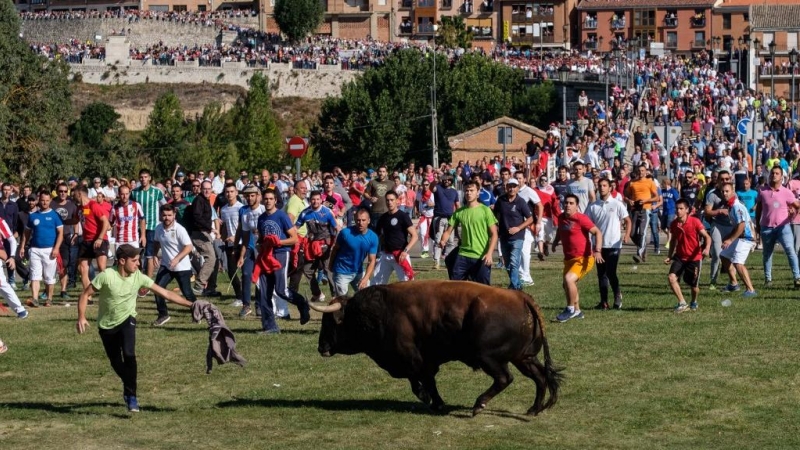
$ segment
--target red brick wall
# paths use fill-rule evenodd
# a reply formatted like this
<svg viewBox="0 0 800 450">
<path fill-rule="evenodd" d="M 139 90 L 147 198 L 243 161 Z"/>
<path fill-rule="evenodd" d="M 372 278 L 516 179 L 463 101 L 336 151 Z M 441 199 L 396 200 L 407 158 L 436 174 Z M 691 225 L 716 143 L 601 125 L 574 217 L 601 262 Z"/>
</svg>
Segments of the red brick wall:
<svg viewBox="0 0 800 450">
<path fill-rule="evenodd" d="M 390 21 L 388 16 L 384 16 L 382 17 L 378 17 L 377 26 L 378 30 L 377 31 L 377 37 L 374 38 L 384 42 L 388 42 L 390 38 Z"/>
<path fill-rule="evenodd" d="M 495 156 L 502 156 L 502 151 L 503 145 L 497 143 L 498 137 L 498 132 L 497 127 L 493 127 L 473 135 L 461 142 L 452 144 L 452 161 L 457 162 L 463 160 L 472 162 L 486 157 L 491 158 Z M 512 156 L 516 156 L 518 161 L 524 161 L 524 148 L 526 143 L 530 141 L 532 135 L 520 129 L 514 128 L 512 137 L 513 143 L 506 145 L 506 156 L 510 160 Z"/>
<path fill-rule="evenodd" d="M 339 22 L 339 37 L 345 39 L 363 39 L 370 34 L 370 24 L 369 17 L 340 17 Z"/>
</svg>

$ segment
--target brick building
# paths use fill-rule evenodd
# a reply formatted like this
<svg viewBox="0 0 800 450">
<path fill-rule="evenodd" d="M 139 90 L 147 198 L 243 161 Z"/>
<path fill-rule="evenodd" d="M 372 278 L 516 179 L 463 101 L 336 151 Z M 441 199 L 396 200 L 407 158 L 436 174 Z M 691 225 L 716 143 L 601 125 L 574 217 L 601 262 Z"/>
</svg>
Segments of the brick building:
<svg viewBox="0 0 800 450">
<path fill-rule="evenodd" d="M 513 0 L 501 0 L 500 14 L 501 28 L 498 39 L 516 46 L 530 46 L 534 48 L 546 48 L 553 47 L 569 49 L 572 41 L 572 27 L 570 27 L 570 18 L 574 13 L 577 0 L 537 0 L 533 1 Z"/>
<path fill-rule="evenodd" d="M 749 53 L 752 64 L 750 74 L 752 82 L 759 91 L 772 92 L 776 95 L 791 99 L 792 92 L 791 87 L 792 80 L 797 78 L 797 63 L 793 69 L 790 60 L 792 51 L 798 51 L 798 45 L 800 29 L 800 4 L 754 4 L 749 7 L 751 49 Z M 795 87 L 795 100 L 798 92 Z M 755 43 L 756 38 L 759 42 L 757 47 Z"/>
<path fill-rule="evenodd" d="M 712 37 L 717 32 L 712 29 L 712 9 L 717 0 L 581 0 L 577 7 L 580 31 L 579 44 L 582 49 L 603 52 L 611 51 L 616 46 L 628 49 L 635 42 L 643 43 L 651 53 L 667 52 L 684 54 L 706 48 L 711 49 Z"/>
<path fill-rule="evenodd" d="M 518 161 L 525 161 L 524 147 L 526 143 L 530 141 L 531 136 L 535 136 L 540 142 L 545 138 L 546 134 L 543 130 L 508 117 L 503 116 L 495 120 L 447 139 L 452 153 L 451 161 L 468 161 L 472 162 L 486 157 L 493 158 L 498 155 L 502 155 L 503 145 L 498 143 L 499 127 L 512 127 L 512 142 L 506 144 L 506 153 L 508 160 L 515 156 Z"/>
</svg>

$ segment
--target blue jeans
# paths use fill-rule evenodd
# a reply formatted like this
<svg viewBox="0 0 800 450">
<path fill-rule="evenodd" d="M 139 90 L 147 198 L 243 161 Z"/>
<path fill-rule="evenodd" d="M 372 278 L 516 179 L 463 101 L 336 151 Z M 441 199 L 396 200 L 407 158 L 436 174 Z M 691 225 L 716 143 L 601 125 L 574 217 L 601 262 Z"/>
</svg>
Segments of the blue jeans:
<svg viewBox="0 0 800 450">
<path fill-rule="evenodd" d="M 503 239 L 501 242 L 502 252 L 504 256 L 505 268 L 510 278 L 509 289 L 520 290 L 522 289 L 519 269 L 522 256 L 522 250 L 524 241 L 520 239 L 509 240 Z"/>
<path fill-rule="evenodd" d="M 248 247 L 245 256 L 241 270 L 241 299 L 244 306 L 251 306 L 252 290 L 252 278 L 255 260 L 254 250 Z"/>
<path fill-rule="evenodd" d="M 454 250 L 451 254 L 456 254 L 452 259 L 452 269 L 449 269 L 451 280 L 468 280 L 488 285 L 491 285 L 490 279 L 491 275 L 491 268 L 484 263 L 483 259 L 479 258 L 475 259 L 457 254 L 458 250 Z"/>
<path fill-rule="evenodd" d="M 161 265 L 156 276 L 155 283 L 165 289 L 173 279 L 175 279 L 183 296 L 188 300 L 192 302 L 196 302 L 196 298 L 191 288 L 191 280 L 192 270 L 178 271 L 172 271 L 167 267 Z M 159 317 L 169 316 L 165 298 L 155 294 L 155 300 Z"/>
<path fill-rule="evenodd" d="M 800 278 L 800 269 L 798 266 L 798 258 L 794 246 L 794 237 L 790 225 L 784 225 L 777 227 L 761 227 L 761 237 L 763 248 L 763 263 L 765 278 L 769 282 L 772 278 L 771 274 L 772 266 L 772 256 L 776 242 L 780 243 L 786 253 L 794 279 Z"/>
<path fill-rule="evenodd" d="M 290 254 L 289 252 L 282 252 L 274 255 L 276 259 L 280 262 L 281 268 L 272 273 L 261 273 L 258 280 L 259 286 L 259 306 L 261 314 L 262 327 L 264 331 L 280 331 L 275 318 L 273 294 L 282 299 L 297 306 L 302 315 L 303 309 L 309 308 L 308 303 L 304 297 L 295 291 L 289 290 L 287 273 Z"/>
<path fill-rule="evenodd" d="M 352 286 L 354 291 L 359 291 L 358 286 L 363 276 L 363 273 L 350 274 L 340 273 L 332 273 L 331 286 L 334 296 L 342 296 L 347 295 L 350 286 Z"/>
<path fill-rule="evenodd" d="M 660 221 L 658 216 L 658 212 L 650 210 L 649 216 L 649 226 L 652 236 L 654 247 L 656 251 L 658 250 L 660 245 L 659 230 Z"/>
</svg>

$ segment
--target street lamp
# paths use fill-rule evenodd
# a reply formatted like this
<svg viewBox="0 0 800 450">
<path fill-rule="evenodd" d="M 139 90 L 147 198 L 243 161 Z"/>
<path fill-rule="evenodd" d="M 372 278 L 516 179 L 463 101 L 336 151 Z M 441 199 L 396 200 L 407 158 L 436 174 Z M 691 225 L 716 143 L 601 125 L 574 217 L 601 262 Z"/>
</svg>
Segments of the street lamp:
<svg viewBox="0 0 800 450">
<path fill-rule="evenodd" d="M 610 55 L 607 52 L 602 59 L 602 61 L 605 73 L 605 100 L 603 101 L 608 101 L 609 95 L 609 71 L 611 59 Z"/>
<path fill-rule="evenodd" d="M 745 84 L 746 88 L 749 89 L 749 78 L 750 64 L 751 64 L 749 55 L 750 55 L 749 48 L 750 50 L 751 42 L 749 36 L 743 40 L 745 46 L 742 50 L 747 50 L 746 56 L 747 54 L 746 64 L 744 64 L 745 74 L 744 72 Z"/>
<path fill-rule="evenodd" d="M 439 165 L 438 144 L 438 136 L 436 98 L 436 45 L 435 40 L 438 29 L 438 24 L 433 25 L 434 36 L 433 43 L 434 41 L 432 54 L 433 60 L 433 83 L 431 89 L 431 109 L 432 131 L 432 164 L 434 169 L 438 169 Z"/>
<path fill-rule="evenodd" d="M 774 99 L 775 97 L 775 87 L 774 83 L 775 65 L 775 49 L 776 45 L 774 39 L 768 44 L 769 52 L 771 59 L 771 98 Z"/>
<path fill-rule="evenodd" d="M 759 60 L 759 64 L 756 65 L 755 72 L 756 78 L 755 82 L 756 86 L 755 92 L 758 93 L 760 86 L 760 73 L 759 75 L 760 60 L 759 56 L 761 48 L 760 46 L 761 42 L 757 37 L 753 42 L 754 46 L 755 54 L 755 58 Z"/>
<path fill-rule="evenodd" d="M 567 106 L 566 99 L 566 85 L 569 79 L 571 68 L 564 63 L 559 67 L 558 71 L 559 79 L 562 85 L 562 126 L 566 127 L 567 114 L 566 110 Z M 565 156 L 566 146 L 566 128 L 564 128 L 562 138 L 561 153 L 560 158 L 562 161 Z"/>
<path fill-rule="evenodd" d="M 791 87 L 790 91 L 791 99 L 792 107 L 791 105 L 792 116 L 792 120 L 794 119 L 795 87 L 795 68 L 797 61 L 798 56 L 798 52 L 796 48 L 793 48 L 789 53 L 790 64 L 791 76 Z"/>
</svg>

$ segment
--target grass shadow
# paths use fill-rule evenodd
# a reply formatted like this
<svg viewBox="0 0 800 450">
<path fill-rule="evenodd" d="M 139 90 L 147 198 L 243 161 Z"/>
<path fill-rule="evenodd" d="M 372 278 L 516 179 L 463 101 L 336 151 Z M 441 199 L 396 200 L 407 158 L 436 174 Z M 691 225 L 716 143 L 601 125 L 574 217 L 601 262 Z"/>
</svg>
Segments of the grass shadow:
<svg viewBox="0 0 800 450">
<path fill-rule="evenodd" d="M 109 416 L 122 419 L 127 419 L 131 417 L 130 414 L 114 413 L 104 413 L 85 410 L 87 408 L 110 407 L 123 408 L 121 400 L 119 403 L 107 402 L 73 403 L 56 403 L 34 402 L 20 402 L 0 403 L 0 409 L 25 410 L 31 410 L 62 414 L 73 414 L 93 416 Z M 150 412 L 172 412 L 177 411 L 173 408 L 165 408 L 153 406 L 147 406 L 141 409 Z"/>
<path fill-rule="evenodd" d="M 348 399 L 342 400 L 282 399 L 238 399 L 217 403 L 216 407 L 220 408 L 245 407 L 284 408 L 314 408 L 329 411 L 364 411 L 387 412 L 411 412 L 429 415 L 445 415 L 453 411 L 465 409 L 467 407 L 454 405 L 445 405 L 442 411 L 434 411 L 420 402 L 407 401 L 371 399 L 365 400 Z"/>
</svg>

